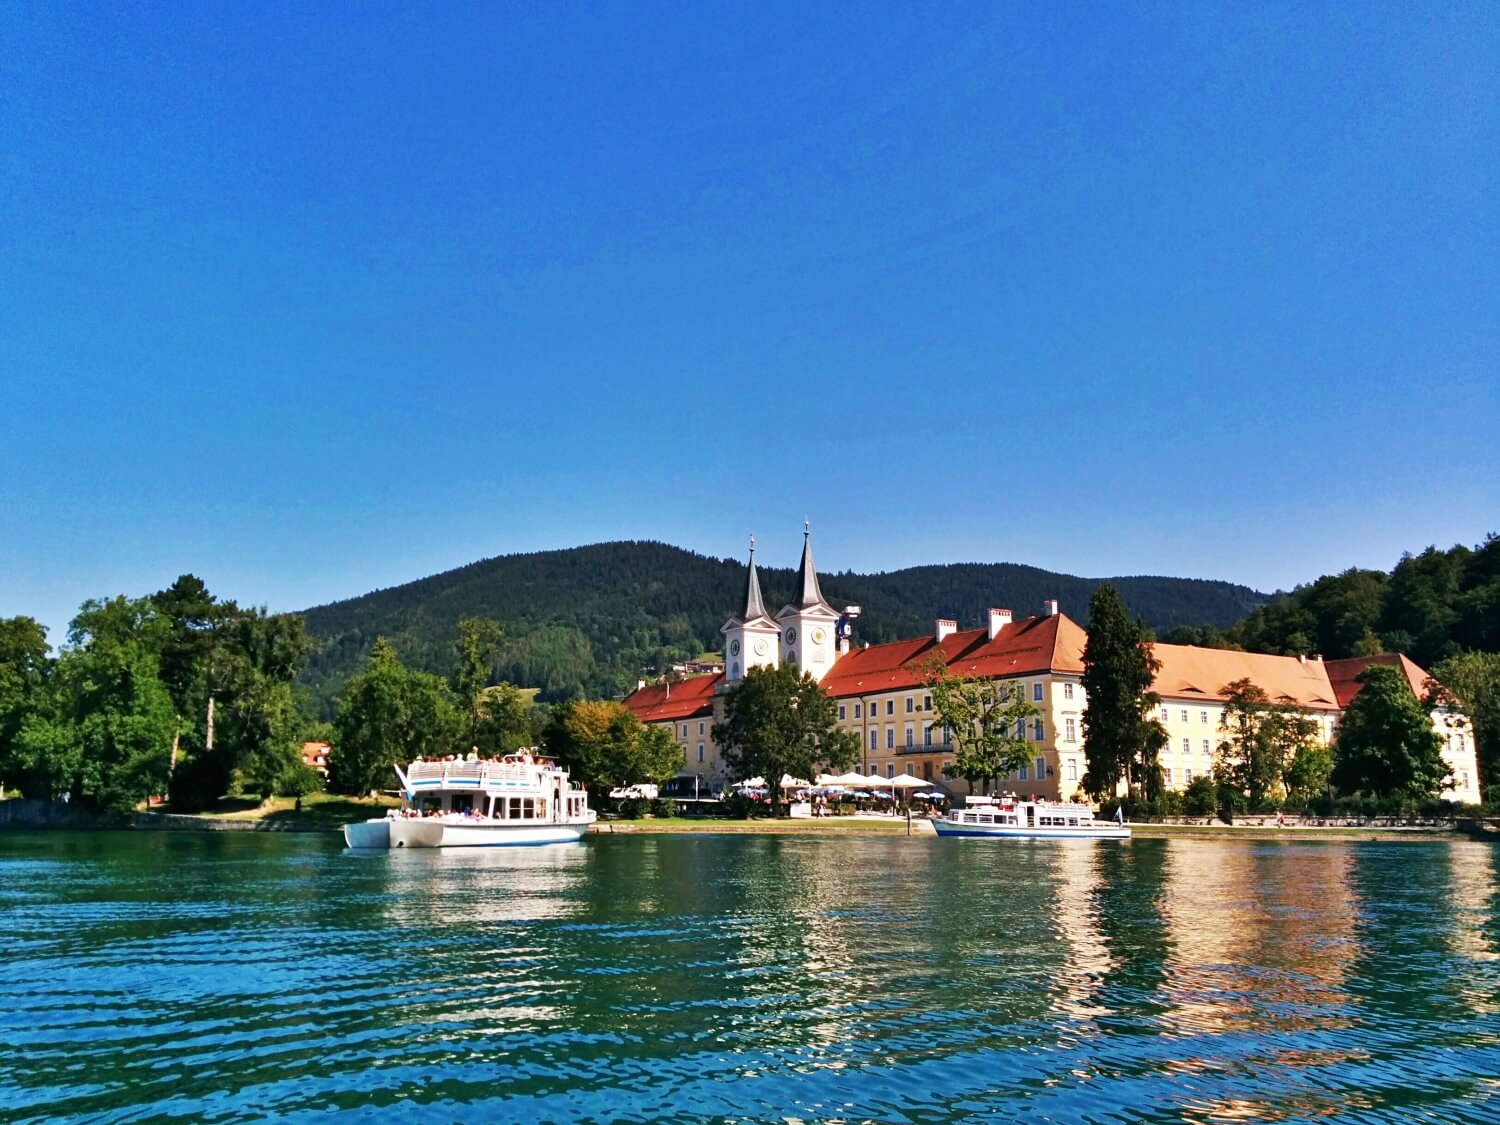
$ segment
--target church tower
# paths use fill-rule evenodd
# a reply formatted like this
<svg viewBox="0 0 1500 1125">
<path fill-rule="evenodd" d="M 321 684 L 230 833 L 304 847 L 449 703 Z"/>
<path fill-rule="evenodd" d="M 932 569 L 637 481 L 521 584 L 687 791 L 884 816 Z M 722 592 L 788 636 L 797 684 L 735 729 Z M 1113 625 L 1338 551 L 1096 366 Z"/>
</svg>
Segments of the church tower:
<svg viewBox="0 0 1500 1125">
<path fill-rule="evenodd" d="M 779 611 L 776 622 L 780 630 L 780 649 L 782 661 L 810 674 L 819 682 L 827 674 L 836 658 L 835 634 L 840 615 L 824 600 L 819 587 L 810 546 L 810 525 L 804 520 L 804 546 L 794 588 L 794 600 Z"/>
<path fill-rule="evenodd" d="M 721 630 L 725 637 L 725 683 L 732 684 L 739 681 L 750 668 L 765 665 L 775 667 L 779 664 L 778 635 L 780 628 L 765 610 L 755 560 L 754 536 L 750 540 L 750 556 L 744 605 L 740 614 L 729 617 Z"/>
</svg>

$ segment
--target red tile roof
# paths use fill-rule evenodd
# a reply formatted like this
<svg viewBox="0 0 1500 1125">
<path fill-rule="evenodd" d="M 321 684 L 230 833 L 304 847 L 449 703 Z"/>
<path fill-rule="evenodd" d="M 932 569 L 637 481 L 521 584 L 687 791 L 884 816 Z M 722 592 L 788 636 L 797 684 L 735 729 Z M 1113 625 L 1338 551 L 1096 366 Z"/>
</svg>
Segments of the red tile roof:
<svg viewBox="0 0 1500 1125">
<path fill-rule="evenodd" d="M 714 690 L 725 677 L 722 673 L 693 677 L 674 683 L 652 683 L 639 688 L 624 699 L 623 704 L 643 722 L 650 723 L 704 716 L 711 713 Z"/>
<path fill-rule="evenodd" d="M 1223 687 L 1246 678 L 1265 691 L 1273 702 L 1292 703 L 1311 709 L 1333 709 L 1340 706 L 1323 661 L 1240 651 L 1158 643 L 1152 646 L 1153 655 L 1161 662 L 1152 689 L 1165 699 L 1178 700 L 1184 698 L 1223 701 Z"/>
<path fill-rule="evenodd" d="M 1373 664 L 1378 664 L 1397 667 L 1401 671 L 1416 698 L 1425 700 L 1431 679 L 1430 675 L 1403 654 L 1389 653 L 1366 657 L 1357 657 L 1326 661 L 1327 670 L 1340 707 L 1346 707 L 1364 686 L 1357 682 L 1357 677 Z"/>
<path fill-rule="evenodd" d="M 821 685 L 833 697 L 846 697 L 918 687 L 920 682 L 910 669 L 910 664 L 940 650 L 953 673 L 963 676 L 986 677 L 1014 677 L 1052 671 L 1081 675 L 1085 634 L 1081 627 L 1063 614 L 1023 619 L 1003 626 L 992 641 L 984 628 L 952 633 L 940 643 L 929 636 L 857 649 L 841 656 Z"/>
</svg>

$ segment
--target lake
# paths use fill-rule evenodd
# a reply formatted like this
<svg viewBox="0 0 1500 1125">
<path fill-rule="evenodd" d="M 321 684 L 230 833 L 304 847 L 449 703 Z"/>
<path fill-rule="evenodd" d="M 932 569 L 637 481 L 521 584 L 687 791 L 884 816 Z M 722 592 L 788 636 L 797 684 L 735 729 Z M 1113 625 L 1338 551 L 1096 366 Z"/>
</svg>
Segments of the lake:
<svg viewBox="0 0 1500 1125">
<path fill-rule="evenodd" d="M 1380 843 L 1166 840 L 1044 842 L 848 836 L 606 836 L 549 848 L 351 854 L 332 836 L 138 833 L 0 833 L 0 1119 L 125 1121 L 311 1119 L 338 1114 L 365 1121 L 641 1122 L 645 1121 L 1114 1122 L 1265 1120 L 1500 1122 L 1500 850 L 1475 842 Z"/>
</svg>

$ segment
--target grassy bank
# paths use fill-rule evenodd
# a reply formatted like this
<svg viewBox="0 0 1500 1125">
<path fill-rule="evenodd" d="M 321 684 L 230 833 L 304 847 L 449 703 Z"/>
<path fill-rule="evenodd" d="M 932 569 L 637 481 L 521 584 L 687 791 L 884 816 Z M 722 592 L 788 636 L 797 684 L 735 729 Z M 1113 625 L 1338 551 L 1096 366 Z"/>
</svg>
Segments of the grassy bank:
<svg viewBox="0 0 1500 1125">
<path fill-rule="evenodd" d="M 1254 825 L 1174 825 L 1130 824 L 1133 838 L 1210 838 L 1259 839 L 1289 841 L 1304 839 L 1369 840 L 1413 842 L 1427 842 L 1460 838 L 1452 825 L 1399 828 L 1386 827 L 1292 826 L 1281 827 Z"/>
<path fill-rule="evenodd" d="M 213 809 L 197 815 L 206 820 L 263 821 L 283 830 L 329 831 L 341 829 L 346 823 L 382 815 L 386 809 L 398 807 L 399 801 L 393 797 L 359 798 L 318 792 L 303 798 L 301 810 L 297 810 L 294 798 L 275 797 L 263 802 L 255 798 L 228 798 Z M 173 812 L 169 807 L 160 811 Z"/>
<path fill-rule="evenodd" d="M 833 817 L 813 819 L 776 819 L 757 818 L 746 820 L 706 818 L 663 817 L 626 820 L 601 820 L 591 827 L 590 832 L 600 834 L 704 833 L 727 834 L 859 834 L 906 835 L 907 827 L 905 820 L 880 820 L 849 817 Z M 923 819 L 913 819 L 912 834 L 931 835 L 934 829 Z"/>
</svg>

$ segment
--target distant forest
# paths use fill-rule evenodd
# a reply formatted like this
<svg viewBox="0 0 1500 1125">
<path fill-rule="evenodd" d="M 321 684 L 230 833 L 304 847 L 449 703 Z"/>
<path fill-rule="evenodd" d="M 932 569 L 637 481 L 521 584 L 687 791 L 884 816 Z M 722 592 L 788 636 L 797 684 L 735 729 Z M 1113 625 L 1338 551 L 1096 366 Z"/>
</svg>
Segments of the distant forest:
<svg viewBox="0 0 1500 1125">
<path fill-rule="evenodd" d="M 746 568 L 743 562 L 711 558 L 657 542 L 615 542 L 555 551 L 498 557 L 396 587 L 305 611 L 307 630 L 319 645 L 303 678 L 316 711 L 327 718 L 342 683 L 361 666 L 377 636 L 388 636 L 407 666 L 444 675 L 452 669 L 456 621 L 470 616 L 494 617 L 507 630 L 503 651 L 493 671 L 497 678 L 539 690 L 542 700 L 621 696 L 641 678 L 662 673 L 678 662 L 720 649 L 720 627 L 743 597 Z M 823 592 L 834 606 L 861 605 L 854 640 L 875 643 L 922 634 L 940 617 L 955 617 L 962 628 L 979 626 L 987 606 L 1009 607 L 1020 617 L 1041 613 L 1044 599 L 1057 598 L 1062 611 L 1086 624 L 1088 600 L 1101 580 L 1062 575 L 1015 563 L 922 566 L 883 574 L 820 574 Z M 1226 629 L 1267 601 L 1265 594 L 1226 582 L 1160 577 L 1111 577 L 1129 609 L 1159 632 L 1186 625 Z M 760 568 L 766 603 L 773 613 L 791 597 L 793 569 Z"/>
<path fill-rule="evenodd" d="M 1500 652 L 1500 536 L 1492 534 L 1478 547 L 1455 546 L 1446 550 L 1430 547 L 1418 555 L 1405 554 L 1390 572 L 1353 568 L 1276 596 L 1227 629 L 1212 623 L 1166 630 L 1163 640 L 1281 654 L 1321 654 L 1330 659 L 1402 651 L 1428 670 L 1442 660 L 1465 651 Z"/>
</svg>

